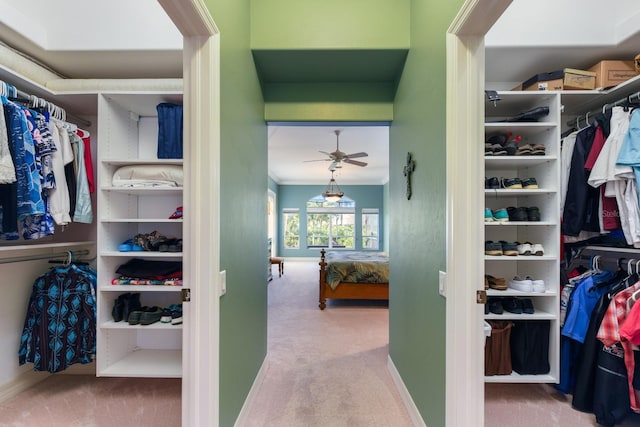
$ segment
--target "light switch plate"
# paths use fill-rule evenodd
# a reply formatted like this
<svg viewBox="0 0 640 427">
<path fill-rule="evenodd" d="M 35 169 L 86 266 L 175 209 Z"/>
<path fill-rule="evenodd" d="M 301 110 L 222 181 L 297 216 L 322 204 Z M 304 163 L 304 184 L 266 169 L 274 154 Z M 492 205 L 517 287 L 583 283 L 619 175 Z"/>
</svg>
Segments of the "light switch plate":
<svg viewBox="0 0 640 427">
<path fill-rule="evenodd" d="M 440 271 L 439 272 L 439 294 L 444 297 L 446 298 L 446 272 Z"/>
<path fill-rule="evenodd" d="M 226 294 L 226 270 L 224 270 L 219 272 L 220 288 L 219 296 L 222 296 Z"/>
</svg>

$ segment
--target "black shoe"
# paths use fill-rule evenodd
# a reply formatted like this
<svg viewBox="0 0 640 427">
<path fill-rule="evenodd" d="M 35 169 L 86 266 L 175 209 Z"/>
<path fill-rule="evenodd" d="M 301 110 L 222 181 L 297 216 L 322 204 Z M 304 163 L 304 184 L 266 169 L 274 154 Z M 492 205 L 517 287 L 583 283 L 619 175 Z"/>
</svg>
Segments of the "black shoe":
<svg viewBox="0 0 640 427">
<path fill-rule="evenodd" d="M 488 307 L 488 309 L 491 313 L 496 314 L 503 314 L 503 306 L 501 301 L 500 298 L 489 298 L 486 304 Z"/>
<path fill-rule="evenodd" d="M 503 299 L 502 304 L 503 308 L 507 311 L 514 314 L 523 314 L 522 301 L 516 298 L 510 297 Z"/>
<path fill-rule="evenodd" d="M 507 210 L 510 222 L 511 221 L 528 221 L 528 217 L 527 208 L 523 207 L 508 207 Z"/>
<path fill-rule="evenodd" d="M 487 179 L 485 179 L 485 189 L 499 189 L 500 187 L 500 182 L 498 178 L 496 177 L 492 177 Z"/>
<path fill-rule="evenodd" d="M 127 320 L 130 325 L 136 325 L 140 323 L 140 320 L 142 315 L 145 311 L 149 309 L 149 307 L 145 306 L 144 307 L 140 307 L 137 309 L 131 312 L 128 317 Z"/>
<path fill-rule="evenodd" d="M 531 299 L 527 298 L 521 300 L 522 306 L 522 312 L 528 314 L 534 314 L 534 309 L 533 304 Z"/>
<path fill-rule="evenodd" d="M 125 293 L 118 296 L 114 302 L 112 309 L 112 317 L 115 322 L 121 322 L 124 318 L 124 299 L 130 295 L 129 293 Z"/>
<path fill-rule="evenodd" d="M 539 208 L 534 206 L 535 207 L 529 207 L 525 209 L 527 209 L 527 213 L 528 221 L 540 221 L 540 218 L 541 220 Z"/>
<path fill-rule="evenodd" d="M 163 308 L 157 306 L 153 306 L 148 308 L 142 312 L 139 319 L 139 323 L 142 325 L 149 325 L 158 322 L 161 318 L 163 314 Z"/>
<path fill-rule="evenodd" d="M 130 314 L 134 311 L 138 310 L 141 306 L 140 297 L 140 293 L 127 293 L 125 298 L 123 298 L 123 319 L 128 319 Z"/>
</svg>

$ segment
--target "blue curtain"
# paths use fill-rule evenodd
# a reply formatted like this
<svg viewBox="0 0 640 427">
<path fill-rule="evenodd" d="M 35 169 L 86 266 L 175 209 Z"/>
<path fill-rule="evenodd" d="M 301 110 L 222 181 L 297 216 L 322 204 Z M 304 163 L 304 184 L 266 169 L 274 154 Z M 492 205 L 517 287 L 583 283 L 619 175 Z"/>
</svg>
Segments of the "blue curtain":
<svg viewBox="0 0 640 427">
<path fill-rule="evenodd" d="M 156 106 L 158 117 L 158 140 L 157 157 L 160 159 L 183 159 L 183 106 L 170 103 L 161 103 Z"/>
</svg>

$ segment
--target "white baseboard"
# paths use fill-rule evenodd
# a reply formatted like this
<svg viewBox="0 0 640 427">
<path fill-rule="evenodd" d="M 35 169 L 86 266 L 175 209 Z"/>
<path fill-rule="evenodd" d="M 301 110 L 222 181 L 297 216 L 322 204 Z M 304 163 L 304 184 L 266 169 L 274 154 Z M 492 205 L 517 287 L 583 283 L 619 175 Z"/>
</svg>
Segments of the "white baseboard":
<svg viewBox="0 0 640 427">
<path fill-rule="evenodd" d="M 9 399 L 26 390 L 36 384 L 48 378 L 51 374 L 47 372 L 26 371 L 14 379 L 0 386 L 0 403 Z"/>
<path fill-rule="evenodd" d="M 265 378 L 269 363 L 268 360 L 268 354 L 263 361 L 262 365 L 255 378 L 251 388 L 243 405 L 234 425 L 234 427 L 242 427 L 247 424 L 249 415 L 253 406 L 254 402 L 262 384 Z"/>
<path fill-rule="evenodd" d="M 403 381 L 392 360 L 389 354 L 388 359 L 387 367 L 395 385 L 400 395 L 406 409 L 415 427 L 427 427 Z"/>
</svg>

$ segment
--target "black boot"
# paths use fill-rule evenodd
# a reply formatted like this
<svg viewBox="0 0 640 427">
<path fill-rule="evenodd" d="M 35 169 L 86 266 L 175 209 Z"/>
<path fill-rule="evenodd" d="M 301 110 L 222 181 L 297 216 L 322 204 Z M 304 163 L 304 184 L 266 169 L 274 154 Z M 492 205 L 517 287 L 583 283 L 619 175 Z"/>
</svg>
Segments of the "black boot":
<svg viewBox="0 0 640 427">
<path fill-rule="evenodd" d="M 117 322 L 121 321 L 127 317 L 124 317 L 124 312 L 125 300 L 129 298 L 130 293 L 126 293 L 118 296 L 114 302 L 112 310 L 112 316 L 114 321 Z"/>
<path fill-rule="evenodd" d="M 141 306 L 140 297 L 140 293 L 126 293 L 127 297 L 124 300 L 123 315 L 123 319 L 128 319 L 129 315 L 132 311 L 138 310 Z"/>
</svg>

